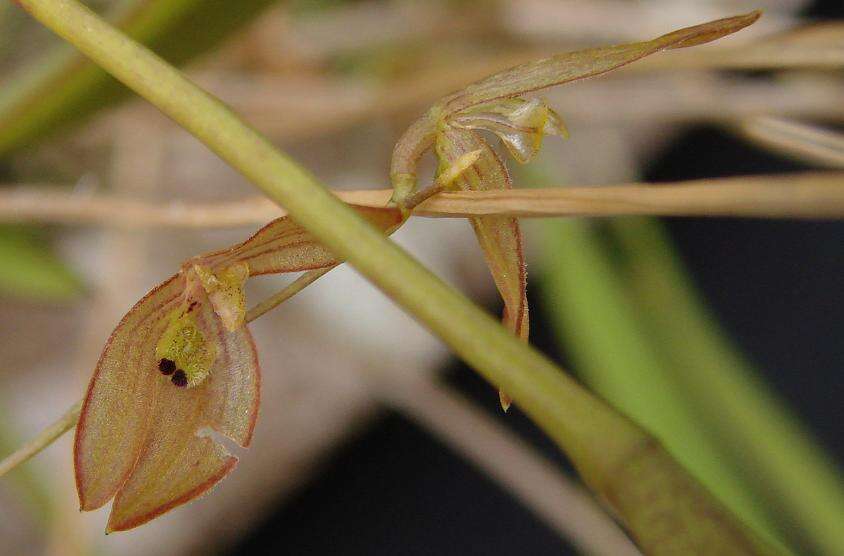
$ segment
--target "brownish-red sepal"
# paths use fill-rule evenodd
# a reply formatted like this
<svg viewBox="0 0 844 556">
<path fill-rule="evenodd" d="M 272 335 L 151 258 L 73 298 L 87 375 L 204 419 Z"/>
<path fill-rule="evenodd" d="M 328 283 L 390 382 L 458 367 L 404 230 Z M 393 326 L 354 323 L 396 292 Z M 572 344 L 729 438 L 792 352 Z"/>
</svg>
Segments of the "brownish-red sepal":
<svg viewBox="0 0 844 556">
<path fill-rule="evenodd" d="M 213 429 L 245 447 L 250 443 L 257 415 L 260 393 L 260 376 L 254 344 L 245 325 L 229 332 L 215 311 L 199 278 L 190 269 L 183 269 L 180 273 L 158 286 L 129 311 L 109 338 L 89 385 L 77 427 L 74 448 L 75 476 L 82 510 L 93 510 L 115 497 L 107 530 L 116 531 L 132 528 L 198 496 L 213 486 L 232 469 L 236 461 L 219 443 L 201 434 Z M 169 373 L 169 365 L 160 365 L 161 339 L 173 330 L 182 331 L 185 322 L 214 357 L 185 359 L 186 363 L 209 364 L 201 381 L 189 387 L 174 380 L 183 369 Z"/>
<path fill-rule="evenodd" d="M 107 530 L 118 531 L 135 527 L 204 493 L 231 471 L 237 460 L 205 433 L 216 430 L 244 446 L 250 442 L 258 410 L 260 378 L 255 348 L 243 318 L 245 312 L 244 281 L 251 275 L 304 271 L 332 266 L 338 262 L 317 240 L 287 216 L 271 222 L 246 241 L 231 248 L 193 258 L 184 264 L 179 273 L 152 291 L 127 313 L 108 341 L 90 383 L 77 430 L 74 452 L 77 485 L 82 510 L 96 509 L 115 497 Z M 387 234 L 392 232 L 404 221 L 399 209 L 354 206 L 358 213 Z"/>
<path fill-rule="evenodd" d="M 444 112 L 452 114 L 469 107 L 497 99 L 518 96 L 534 91 L 605 73 L 660 51 L 694 46 L 712 41 L 733 33 L 755 22 L 761 15 L 760 10 L 743 15 L 726 18 L 678 30 L 649 41 L 570 52 L 516 66 L 478 81 L 447 97 L 441 102 Z"/>
<path fill-rule="evenodd" d="M 526 271 L 521 230 L 517 219 L 503 216 L 480 216 L 470 220 L 497 288 L 504 302 L 503 324 L 521 338 L 527 340 L 529 334 Z M 473 131 L 444 125 L 440 130 L 435 148 L 441 165 L 441 171 L 453 164 L 466 152 L 481 151 L 474 165 L 459 175 L 453 183 L 461 190 L 479 191 L 511 188 L 511 180 L 504 164 L 492 148 Z M 501 393 L 502 406 L 506 410 L 509 406 L 507 394 Z"/>
<path fill-rule="evenodd" d="M 305 229 L 286 216 L 269 223 L 244 242 L 231 248 L 198 257 L 201 263 L 215 269 L 225 268 L 238 263 L 247 263 L 250 276 L 275 273 L 297 272 L 322 268 L 335 265 L 339 262 L 336 257 Z M 371 224 L 388 234 L 398 228 L 404 220 L 400 210 L 394 207 L 370 207 L 355 205 L 349 205 Z"/>
</svg>

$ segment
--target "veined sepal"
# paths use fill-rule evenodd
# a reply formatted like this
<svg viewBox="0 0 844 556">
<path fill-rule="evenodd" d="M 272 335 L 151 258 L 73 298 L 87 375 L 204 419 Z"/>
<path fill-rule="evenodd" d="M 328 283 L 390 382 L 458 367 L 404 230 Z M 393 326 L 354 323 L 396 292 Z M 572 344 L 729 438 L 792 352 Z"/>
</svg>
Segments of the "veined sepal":
<svg viewBox="0 0 844 556">
<path fill-rule="evenodd" d="M 131 529 L 199 496 L 214 486 L 233 469 L 237 460 L 216 440 L 201 433 L 210 428 L 245 446 L 250 443 L 257 417 L 260 394 L 260 375 L 255 347 L 244 320 L 245 306 L 244 283 L 249 276 L 271 273 L 299 272 L 336 265 L 339 261 L 299 225 L 286 216 L 271 222 L 247 240 L 233 247 L 189 259 L 178 273 L 147 294 L 122 319 L 107 342 L 88 387 L 76 431 L 74 446 L 75 475 L 81 510 L 94 510 L 115 498 L 106 531 Z M 398 208 L 355 207 L 361 215 L 388 234 L 404 222 Z"/>
<path fill-rule="evenodd" d="M 520 338 L 527 340 L 529 330 L 528 309 L 526 293 L 526 269 L 521 230 L 517 219 L 505 216 L 481 216 L 469 218 L 497 289 L 504 303 L 503 324 Z M 472 191 L 505 190 L 512 187 L 510 176 L 503 162 L 488 143 L 474 130 L 456 127 L 444 122 L 439 128 L 435 144 L 435 151 L 439 160 L 439 175 L 448 172 L 462 160 L 467 153 L 478 153 L 476 161 L 457 176 L 453 182 L 456 189 Z M 506 410 L 511 402 L 506 393 L 500 392 L 501 406 Z"/>
<path fill-rule="evenodd" d="M 208 427 L 244 446 L 249 445 L 256 421 L 260 394 L 260 377 L 256 351 L 246 325 L 228 332 L 198 279 L 182 271 L 151 291 L 128 312 L 109 338 L 90 383 L 77 426 L 74 447 L 75 476 L 82 510 L 96 509 L 115 497 L 107 530 L 114 531 L 132 528 L 192 499 L 211 488 L 233 468 L 236 461 L 217 441 L 197 434 Z M 176 380 L 177 365 L 183 367 L 184 381 Z M 196 373 L 188 389 L 188 372 Z M 171 360 L 173 367 L 161 363 Z"/>
</svg>

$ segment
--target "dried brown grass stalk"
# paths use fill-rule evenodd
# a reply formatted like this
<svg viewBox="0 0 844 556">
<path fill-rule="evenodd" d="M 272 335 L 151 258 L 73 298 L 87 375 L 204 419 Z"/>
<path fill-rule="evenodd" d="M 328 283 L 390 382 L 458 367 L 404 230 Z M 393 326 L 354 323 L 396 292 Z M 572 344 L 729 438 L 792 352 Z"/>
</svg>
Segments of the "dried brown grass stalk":
<svg viewBox="0 0 844 556">
<path fill-rule="evenodd" d="M 774 117 L 761 117 L 738 123 L 738 131 L 747 138 L 783 154 L 832 168 L 844 168 L 844 134 L 839 133 L 807 123 Z"/>
<path fill-rule="evenodd" d="M 441 193 L 421 203 L 413 213 L 418 216 L 458 218 L 481 215 L 501 215 L 523 217 L 647 215 L 704 216 L 734 216 L 776 218 L 844 218 L 844 172 L 807 172 L 788 175 L 755 176 L 707 179 L 659 184 L 634 183 L 630 184 L 475 192 L 471 191 Z M 120 198 L 82 196 L 33 186 L 0 189 L 0 222 L 38 222 L 58 224 L 93 225 L 132 228 L 224 228 L 259 225 L 283 215 L 283 211 L 266 198 L 250 198 L 227 202 L 203 203 L 184 201 L 156 203 Z M 385 206 L 393 190 L 336 191 L 337 196 L 347 202 L 367 206 Z"/>
</svg>

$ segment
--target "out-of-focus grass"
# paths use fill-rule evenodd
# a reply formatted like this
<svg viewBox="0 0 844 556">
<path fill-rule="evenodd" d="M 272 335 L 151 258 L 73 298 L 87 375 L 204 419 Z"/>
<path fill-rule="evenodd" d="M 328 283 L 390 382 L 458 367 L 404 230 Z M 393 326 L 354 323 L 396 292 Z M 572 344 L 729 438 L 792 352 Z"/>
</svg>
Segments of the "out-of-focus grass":
<svg viewBox="0 0 844 556">
<path fill-rule="evenodd" d="M 844 510 L 844 485 L 841 474 L 811 433 L 764 382 L 730 342 L 692 284 L 677 256 L 669 237 L 659 222 L 641 218 L 626 218 L 610 221 L 609 229 L 623 259 L 616 271 L 622 273 L 624 283 L 641 316 L 640 322 L 665 364 L 671 369 L 678 386 L 678 396 L 718 438 L 762 498 L 780 512 L 790 530 L 800 531 L 801 541 L 826 554 L 844 554 L 844 529 L 840 526 Z"/>
<path fill-rule="evenodd" d="M 43 302 L 64 302 L 76 296 L 82 291 L 82 283 L 63 263 L 52 254 L 44 243 L 38 240 L 35 234 L 23 228 L 4 226 L 0 228 L 0 295 L 16 297 Z"/>
<path fill-rule="evenodd" d="M 578 220 L 548 220 L 542 222 L 541 290 L 556 331 L 573 358 L 577 371 L 593 388 L 661 438 L 670 451 L 743 518 L 759 530 L 782 540 L 784 531 L 790 531 L 787 541 L 824 554 L 839 554 L 844 548 L 844 537 L 836 523 L 844 513 L 844 489 L 832 463 L 803 426 L 736 352 L 694 289 L 659 222 L 643 218 L 612 219 L 607 225 Z M 536 186 L 550 181 L 539 172 L 523 172 L 524 182 Z"/>
<path fill-rule="evenodd" d="M 35 523 L 46 528 L 53 516 L 53 498 L 41 474 L 29 465 L 21 466 L 9 473 L 10 484 L 8 483 L 10 489 L 19 503 L 15 510 L 25 510 Z M 0 453 L 9 453 L 20 445 L 21 439 L 13 430 L 14 418 L 1 409 L 4 405 L 0 405 Z"/>
<path fill-rule="evenodd" d="M 7 75 L 0 93 L 0 156 L 33 144 L 72 124 L 77 123 L 126 97 L 130 91 L 70 46 L 63 42 L 34 60 L 15 74 Z M 276 0 L 242 0 L 235 2 L 224 0 L 126 0 L 115 4 L 111 17 L 132 37 L 154 47 L 159 54 L 172 63 L 180 64 L 206 52 L 252 19 Z M 80 283 L 46 248 L 45 244 L 36 241 L 16 228 L 2 227 L 0 231 L 0 294 L 44 301 L 62 301 L 79 293 Z"/>
<path fill-rule="evenodd" d="M 9 78 L 0 91 L 0 156 L 23 147 L 31 146 L 41 139 L 125 98 L 130 91 L 74 49 L 62 43 Z M 276 0 L 128 0 L 117 4 L 110 18 L 129 36 L 151 47 L 171 64 L 179 65 L 209 50 L 252 19 Z"/>
<path fill-rule="evenodd" d="M 747 484 L 726 460 L 724 450 L 691 412 L 684 400 L 676 396 L 676 389 L 671 372 L 663 366 L 658 354 L 638 321 L 636 311 L 598 235 L 590 222 L 576 219 L 551 219 L 540 222 L 542 255 L 539 281 L 543 297 L 543 305 L 572 358 L 574 369 L 597 392 L 660 439 L 677 459 L 741 518 L 761 533 L 772 539 L 781 538 L 760 500 L 753 497 Z"/>
</svg>

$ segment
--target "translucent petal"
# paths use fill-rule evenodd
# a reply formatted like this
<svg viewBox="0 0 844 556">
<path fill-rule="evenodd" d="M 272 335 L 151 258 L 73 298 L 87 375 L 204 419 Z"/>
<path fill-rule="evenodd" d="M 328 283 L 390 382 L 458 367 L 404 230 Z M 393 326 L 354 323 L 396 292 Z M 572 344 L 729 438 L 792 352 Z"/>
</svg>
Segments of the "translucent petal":
<svg viewBox="0 0 844 556">
<path fill-rule="evenodd" d="M 499 100 L 476 106 L 449 117 L 447 122 L 451 125 L 465 129 L 490 131 L 499 137 L 516 160 L 521 163 L 526 163 L 535 157 L 541 148 L 543 135 L 561 135 L 567 138 L 568 134 L 559 115 L 550 108 L 544 100 L 537 98 L 528 101 L 520 98 L 511 98 Z"/>
<path fill-rule="evenodd" d="M 469 218 L 497 288 L 504 302 L 503 324 L 521 338 L 527 340 L 529 332 L 528 307 L 526 293 L 526 271 L 520 226 L 517 219 L 499 216 L 483 216 Z M 511 188 L 511 182 L 506 168 L 491 147 L 474 132 L 445 125 L 438 135 L 435 148 L 442 169 L 452 165 L 465 153 L 480 150 L 480 154 L 476 163 L 460 175 L 454 182 L 460 189 L 474 191 Z M 502 393 L 502 404 L 508 398 Z"/>
<path fill-rule="evenodd" d="M 454 162 L 446 167 L 443 171 L 439 172 L 435 181 L 435 186 L 440 187 L 447 190 L 452 188 L 452 185 L 456 179 L 475 164 L 482 153 L 480 149 L 462 155 Z"/>
</svg>

